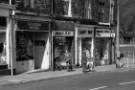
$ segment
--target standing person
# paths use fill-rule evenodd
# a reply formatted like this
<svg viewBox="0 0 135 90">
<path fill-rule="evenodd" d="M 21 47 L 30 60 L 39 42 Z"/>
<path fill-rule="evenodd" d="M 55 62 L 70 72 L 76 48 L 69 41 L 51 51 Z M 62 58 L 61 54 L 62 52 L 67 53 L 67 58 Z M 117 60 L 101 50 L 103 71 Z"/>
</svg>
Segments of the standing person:
<svg viewBox="0 0 135 90">
<path fill-rule="evenodd" d="M 72 61 L 71 54 L 70 51 L 69 53 L 67 49 L 65 52 L 65 59 L 67 66 L 67 70 L 68 72 L 72 71 Z"/>
<path fill-rule="evenodd" d="M 87 62 L 88 70 L 89 71 L 93 72 L 94 70 L 94 62 L 92 58 L 89 58 Z"/>
<path fill-rule="evenodd" d="M 82 52 L 82 69 L 83 73 L 86 73 L 87 69 L 87 58 L 85 50 Z"/>
</svg>

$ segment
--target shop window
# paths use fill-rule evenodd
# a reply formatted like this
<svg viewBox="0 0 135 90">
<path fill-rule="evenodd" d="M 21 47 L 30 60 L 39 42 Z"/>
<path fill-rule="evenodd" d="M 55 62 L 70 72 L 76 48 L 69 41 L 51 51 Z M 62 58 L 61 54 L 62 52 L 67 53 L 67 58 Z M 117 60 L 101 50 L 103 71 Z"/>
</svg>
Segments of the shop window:
<svg viewBox="0 0 135 90">
<path fill-rule="evenodd" d="M 33 42 L 32 37 L 29 33 L 21 32 L 17 32 L 17 37 L 16 35 L 17 38 L 16 47 L 17 45 L 16 50 L 17 54 L 16 52 L 17 55 L 17 61 L 29 60 L 33 59 Z"/>
<path fill-rule="evenodd" d="M 7 22 L 7 18 L 5 17 L 0 17 L 0 27 L 6 27 Z"/>
<path fill-rule="evenodd" d="M 7 64 L 6 55 L 6 46 L 5 37 L 5 33 L 0 33 L 0 65 L 4 65 Z"/>
<path fill-rule="evenodd" d="M 5 44 L 6 43 L 2 42 L 0 44 L 0 65 L 6 64 L 6 49 Z"/>
</svg>

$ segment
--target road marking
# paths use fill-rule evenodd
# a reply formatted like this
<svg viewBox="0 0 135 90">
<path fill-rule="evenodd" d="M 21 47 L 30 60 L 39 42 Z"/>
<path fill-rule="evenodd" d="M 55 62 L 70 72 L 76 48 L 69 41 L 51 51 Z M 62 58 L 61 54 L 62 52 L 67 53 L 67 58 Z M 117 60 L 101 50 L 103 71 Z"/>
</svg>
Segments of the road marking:
<svg viewBox="0 0 135 90">
<path fill-rule="evenodd" d="M 95 88 L 91 89 L 88 90 L 97 90 L 105 88 L 107 88 L 107 86 L 102 86 L 100 87 Z"/>
<path fill-rule="evenodd" d="M 131 84 L 135 83 L 135 81 L 130 81 L 128 82 L 124 82 L 118 84 L 121 85 Z"/>
</svg>

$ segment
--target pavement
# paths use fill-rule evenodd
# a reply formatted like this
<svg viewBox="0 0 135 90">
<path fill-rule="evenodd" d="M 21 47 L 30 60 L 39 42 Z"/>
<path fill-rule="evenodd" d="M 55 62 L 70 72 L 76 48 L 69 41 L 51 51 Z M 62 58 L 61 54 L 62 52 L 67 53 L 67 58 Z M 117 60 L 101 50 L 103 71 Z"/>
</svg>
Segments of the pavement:
<svg viewBox="0 0 135 90">
<path fill-rule="evenodd" d="M 0 76 L 0 86 L 5 85 L 9 85 L 16 84 L 25 83 L 37 81 L 48 79 L 51 79 L 61 77 L 75 75 L 83 74 L 82 72 L 82 68 L 74 68 L 74 71 L 70 72 L 65 71 L 67 70 L 55 71 L 51 71 L 37 70 L 29 72 L 23 73 L 18 75 L 10 76 Z M 116 65 L 111 65 L 97 66 L 95 67 L 95 71 L 94 73 L 99 72 L 105 72 L 110 71 L 108 72 L 113 71 L 124 71 L 131 70 L 135 68 L 135 64 L 133 65 L 128 65 L 128 68 L 127 66 L 122 68 L 118 68 L 117 70 Z M 91 72 L 89 73 L 93 73 L 94 72 Z"/>
</svg>

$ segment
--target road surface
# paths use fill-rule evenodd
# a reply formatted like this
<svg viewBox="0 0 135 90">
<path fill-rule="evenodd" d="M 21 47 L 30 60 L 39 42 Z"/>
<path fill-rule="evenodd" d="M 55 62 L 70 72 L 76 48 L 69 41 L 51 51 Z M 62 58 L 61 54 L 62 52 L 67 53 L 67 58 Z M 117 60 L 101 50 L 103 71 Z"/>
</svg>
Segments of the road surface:
<svg viewBox="0 0 135 90">
<path fill-rule="evenodd" d="M 130 70 L 128 71 L 122 71 L 104 72 L 95 72 L 83 74 L 71 76 L 62 77 L 58 78 L 49 79 L 38 81 L 31 82 L 27 83 L 23 83 L 19 84 L 4 86 L 0 86 L 0 90 L 135 90 L 135 70 Z"/>
</svg>

